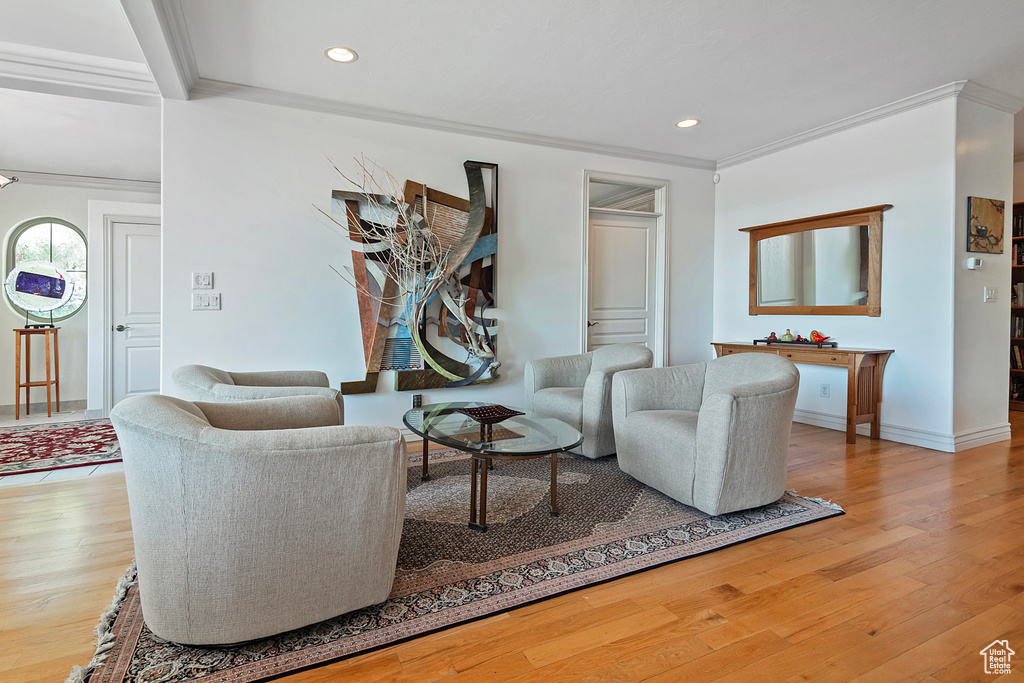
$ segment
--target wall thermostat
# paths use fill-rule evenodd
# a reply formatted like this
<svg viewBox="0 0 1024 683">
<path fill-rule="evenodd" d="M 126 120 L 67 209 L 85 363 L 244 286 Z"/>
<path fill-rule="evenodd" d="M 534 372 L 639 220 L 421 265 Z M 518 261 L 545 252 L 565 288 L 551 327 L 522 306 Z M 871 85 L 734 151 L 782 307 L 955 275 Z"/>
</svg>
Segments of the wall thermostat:
<svg viewBox="0 0 1024 683">
<path fill-rule="evenodd" d="M 966 261 L 966 268 L 972 270 L 981 269 L 983 265 L 983 259 L 976 257 L 969 257 Z"/>
</svg>

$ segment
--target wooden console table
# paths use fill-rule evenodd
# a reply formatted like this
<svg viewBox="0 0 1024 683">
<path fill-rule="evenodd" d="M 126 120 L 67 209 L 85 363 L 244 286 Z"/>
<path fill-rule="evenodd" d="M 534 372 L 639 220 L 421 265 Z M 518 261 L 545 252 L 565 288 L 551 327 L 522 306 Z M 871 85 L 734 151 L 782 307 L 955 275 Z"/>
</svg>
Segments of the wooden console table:
<svg viewBox="0 0 1024 683">
<path fill-rule="evenodd" d="M 26 415 L 29 415 L 30 403 L 29 389 L 33 387 L 46 387 L 48 417 L 52 416 L 51 393 L 51 387 L 55 388 L 57 413 L 60 411 L 60 393 L 58 339 L 59 326 L 47 328 L 17 328 L 13 330 L 15 334 L 16 395 L 15 408 L 15 420 L 20 419 L 20 399 L 21 389 L 25 387 Z M 43 335 L 45 344 L 45 359 L 46 381 L 31 381 L 31 339 L 33 335 Z M 25 339 L 25 382 L 21 382 L 21 365 L 22 343 Z M 53 350 L 51 356 L 51 337 Z"/>
<path fill-rule="evenodd" d="M 767 353 L 788 358 L 791 362 L 848 368 L 848 390 L 846 442 L 852 444 L 856 442 L 856 426 L 862 423 L 871 423 L 870 437 L 878 440 L 880 433 L 880 406 L 882 398 L 882 384 L 884 369 L 892 350 L 856 348 L 819 348 L 811 346 L 796 346 L 783 344 L 759 345 L 743 342 L 712 343 L 718 357 L 739 353 Z"/>
</svg>

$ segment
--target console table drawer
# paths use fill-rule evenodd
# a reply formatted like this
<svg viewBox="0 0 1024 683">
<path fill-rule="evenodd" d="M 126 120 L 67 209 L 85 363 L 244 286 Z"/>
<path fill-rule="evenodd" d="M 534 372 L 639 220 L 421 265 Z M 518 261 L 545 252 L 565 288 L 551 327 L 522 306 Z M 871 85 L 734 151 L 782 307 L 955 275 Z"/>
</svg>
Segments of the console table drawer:
<svg viewBox="0 0 1024 683">
<path fill-rule="evenodd" d="M 781 357 L 786 358 L 796 363 L 822 364 L 829 365 L 845 365 L 847 362 L 847 354 L 833 353 L 825 354 L 819 351 L 793 350 L 780 349 L 778 353 Z"/>
</svg>

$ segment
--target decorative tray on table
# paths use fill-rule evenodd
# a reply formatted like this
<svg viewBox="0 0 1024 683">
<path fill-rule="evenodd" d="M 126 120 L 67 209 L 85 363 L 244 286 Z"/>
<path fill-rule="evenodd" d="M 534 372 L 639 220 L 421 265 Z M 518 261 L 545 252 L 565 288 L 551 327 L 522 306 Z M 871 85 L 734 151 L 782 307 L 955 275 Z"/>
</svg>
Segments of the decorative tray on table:
<svg viewBox="0 0 1024 683">
<path fill-rule="evenodd" d="M 489 405 L 485 406 L 466 408 L 458 408 L 457 412 L 461 413 L 467 416 L 481 424 L 494 424 L 512 417 L 525 414 L 521 411 L 512 409 L 499 405 Z"/>
<path fill-rule="evenodd" d="M 833 341 L 814 342 L 810 340 L 790 341 L 772 340 L 766 339 L 754 339 L 753 343 L 755 346 L 759 344 L 774 345 L 774 344 L 800 346 L 810 346 L 818 348 L 825 348 L 823 347 L 833 348 L 837 348 L 837 342 Z"/>
</svg>

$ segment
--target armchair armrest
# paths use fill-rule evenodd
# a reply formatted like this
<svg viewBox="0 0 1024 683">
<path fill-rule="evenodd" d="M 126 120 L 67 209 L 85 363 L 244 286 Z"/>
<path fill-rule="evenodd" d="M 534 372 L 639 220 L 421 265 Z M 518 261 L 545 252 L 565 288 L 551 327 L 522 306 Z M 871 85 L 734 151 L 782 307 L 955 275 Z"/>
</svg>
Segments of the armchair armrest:
<svg viewBox="0 0 1024 683">
<path fill-rule="evenodd" d="M 533 394 L 537 391 L 550 387 L 584 387 L 592 364 L 592 354 L 582 354 L 539 359 L 526 362 L 524 384 L 527 410 L 533 410 Z"/>
<path fill-rule="evenodd" d="M 221 430 L 282 430 L 342 425 L 342 417 L 339 404 L 330 396 L 297 395 L 246 401 L 222 402 L 198 402 L 194 405 L 201 411 L 212 427 Z"/>
<path fill-rule="evenodd" d="M 261 371 L 259 372 L 235 372 L 229 373 L 237 386 L 291 387 L 330 387 L 327 375 L 320 371 Z"/>
</svg>

